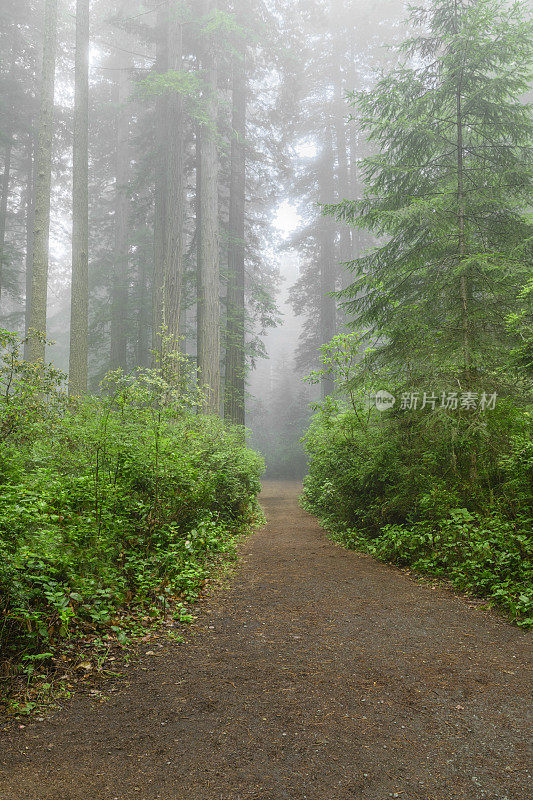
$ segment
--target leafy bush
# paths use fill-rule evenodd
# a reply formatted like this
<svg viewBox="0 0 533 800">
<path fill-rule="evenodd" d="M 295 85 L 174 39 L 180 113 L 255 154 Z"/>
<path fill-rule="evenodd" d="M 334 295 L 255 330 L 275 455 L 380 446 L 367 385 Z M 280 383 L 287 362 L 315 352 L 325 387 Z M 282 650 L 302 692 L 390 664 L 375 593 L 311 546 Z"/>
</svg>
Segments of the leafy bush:
<svg viewBox="0 0 533 800">
<path fill-rule="evenodd" d="M 533 626 L 533 568 L 531 530 L 531 519 L 515 522 L 504 520 L 497 514 L 486 517 L 471 514 L 465 509 L 455 509 L 448 518 L 436 524 L 428 522 L 416 522 L 409 525 L 385 525 L 376 538 L 369 539 L 357 531 L 347 529 L 337 533 L 337 539 L 347 546 L 364 551 L 383 561 L 409 567 L 419 572 L 445 578 L 457 589 L 487 598 L 505 608 L 523 627 Z"/>
<path fill-rule="evenodd" d="M 343 544 L 369 552 L 377 558 L 445 578 L 456 587 L 500 603 L 523 625 L 533 624 L 533 508 L 533 448 L 531 440 L 532 415 L 503 401 L 494 410 L 481 414 L 414 413 L 391 411 L 381 414 L 358 403 L 346 408 L 330 398 L 320 407 L 304 440 L 310 458 L 309 473 L 306 477 L 303 504 L 324 520 Z"/>
<path fill-rule="evenodd" d="M 166 605 L 172 597 L 193 598 L 206 574 L 211 555 L 231 548 L 235 533 L 250 520 L 260 487 L 261 459 L 242 445 L 242 430 L 227 426 L 217 418 L 194 416 L 188 409 L 190 398 L 182 388 L 176 391 L 159 369 L 148 370 L 129 378 L 116 374 L 109 377 L 106 395 L 69 402 L 60 389 L 60 376 L 52 370 L 29 368 L 20 358 L 18 340 L 6 334 L 2 377 L 4 388 L 0 410 L 0 611 L 3 621 L 0 631 L 1 659 L 11 663 L 52 652 L 58 641 L 78 630 L 93 630 L 116 625 L 115 614 L 125 606 Z"/>
</svg>

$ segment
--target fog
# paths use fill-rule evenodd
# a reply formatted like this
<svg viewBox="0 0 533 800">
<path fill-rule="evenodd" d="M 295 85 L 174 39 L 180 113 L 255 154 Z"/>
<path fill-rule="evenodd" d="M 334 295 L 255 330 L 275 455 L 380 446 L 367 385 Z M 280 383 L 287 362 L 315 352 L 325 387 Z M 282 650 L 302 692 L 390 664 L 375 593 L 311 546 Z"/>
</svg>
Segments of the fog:
<svg viewBox="0 0 533 800">
<path fill-rule="evenodd" d="M 328 375 L 311 384 L 304 378 L 321 366 L 321 346 L 353 328 L 357 316 L 339 293 L 354 280 L 346 266 L 378 243 L 377 234 L 322 214 L 322 205 L 357 200 L 365 193 L 360 163 L 375 151 L 360 123 L 353 92 L 373 90 L 379 71 L 395 68 L 399 54 L 391 47 L 407 36 L 405 4 L 400 0 L 235 0 L 231 1 L 117 0 L 1 0 L 1 170 L 2 174 L 0 310 L 3 327 L 23 335 L 33 328 L 47 335 L 46 358 L 70 376 L 71 394 L 100 391 L 100 382 L 109 369 L 129 374 L 153 364 L 153 352 L 182 352 L 198 372 L 198 384 L 206 389 L 205 410 L 249 427 L 251 444 L 264 452 L 272 475 L 301 476 L 306 464 L 298 441 L 308 423 L 314 404 L 333 392 Z M 36 344 L 30 361 L 45 354 Z"/>
</svg>

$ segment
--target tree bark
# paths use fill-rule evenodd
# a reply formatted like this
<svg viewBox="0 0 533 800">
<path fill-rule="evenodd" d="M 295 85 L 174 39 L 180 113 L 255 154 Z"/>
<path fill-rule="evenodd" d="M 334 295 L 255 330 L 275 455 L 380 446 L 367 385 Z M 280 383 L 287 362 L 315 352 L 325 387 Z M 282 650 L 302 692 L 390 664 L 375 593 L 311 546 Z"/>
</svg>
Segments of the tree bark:
<svg viewBox="0 0 533 800">
<path fill-rule="evenodd" d="M 202 63 L 206 88 L 204 96 L 207 121 L 200 129 L 200 199 L 199 256 L 198 336 L 198 355 L 199 383 L 205 393 L 203 407 L 204 413 L 215 414 L 220 413 L 220 321 L 218 223 L 218 173 L 217 124 L 217 61 L 213 34 L 205 34 Z M 205 15 L 215 10 L 215 0 L 204 0 L 203 7 Z"/>
<path fill-rule="evenodd" d="M 35 172 L 34 168 L 35 150 L 35 138 L 32 119 L 29 136 L 28 145 L 26 174 L 27 178 L 26 191 L 26 243 L 25 266 L 25 328 L 24 359 L 27 360 L 29 355 L 28 351 L 29 343 L 27 338 L 30 325 L 31 297 L 33 254 L 34 220 L 34 210 Z"/>
<path fill-rule="evenodd" d="M 463 130 L 462 93 L 462 66 L 458 65 L 456 96 L 457 162 L 457 210 L 459 258 L 462 265 L 466 252 L 465 229 L 464 186 L 464 153 Z M 460 276 L 461 317 L 462 327 L 464 372 L 466 381 L 471 380 L 471 339 L 469 305 L 470 286 L 467 274 L 463 269 Z M 458 6 L 457 0 L 455 0 L 455 33 L 459 32 Z"/>
<path fill-rule="evenodd" d="M 113 273 L 111 295 L 111 337 L 110 362 L 112 370 L 127 370 L 127 322 L 128 300 L 129 250 L 128 226 L 129 222 L 129 210 L 128 187 L 130 167 L 129 136 L 129 111 L 127 105 L 130 89 L 130 80 L 128 70 L 128 60 L 120 49 L 116 62 L 118 75 L 116 89 L 117 114 L 116 121 L 114 237 L 114 246 Z"/>
<path fill-rule="evenodd" d="M 337 272 L 335 245 L 335 228 L 330 217 L 322 216 L 319 222 L 320 228 L 319 234 L 320 306 L 320 344 L 326 344 L 336 335 L 336 300 L 330 294 L 335 291 Z M 320 203 L 331 203 L 335 193 L 334 178 L 335 167 L 333 157 L 332 136 L 326 119 L 324 135 L 324 142 L 319 167 L 319 181 Z M 322 399 L 332 394 L 335 388 L 334 381 L 330 375 L 324 374 L 321 381 L 321 391 Z"/>
<path fill-rule="evenodd" d="M 457 94 L 457 134 L 458 170 L 457 174 L 458 180 L 458 220 L 459 256 L 461 263 L 465 255 L 465 224 L 464 201 L 464 177 L 463 148 L 461 98 L 460 88 Z M 470 381 L 471 373 L 469 304 L 468 299 L 469 293 L 468 278 L 464 270 L 460 277 L 461 310 L 463 337 L 463 353 L 465 378 Z"/>
<path fill-rule="evenodd" d="M 361 144 L 361 133 L 358 129 L 356 121 L 352 121 L 349 126 L 348 131 L 349 161 L 349 197 L 357 200 L 361 199 L 362 189 L 358 166 L 358 162 L 363 156 Z M 360 88 L 357 69 L 357 51 L 356 44 L 352 40 L 350 52 L 350 66 L 348 72 L 348 79 L 349 87 L 352 91 Z M 361 256 L 363 250 L 362 231 L 353 226 L 350 230 L 350 259 L 353 260 Z M 343 288 L 347 288 L 352 282 L 351 274 L 345 273 Z"/>
<path fill-rule="evenodd" d="M 5 239 L 7 223 L 7 211 L 10 187 L 11 171 L 11 165 L 13 149 L 13 117 L 14 109 L 11 97 L 8 106 L 8 115 L 4 161 L 4 169 L 1 184 L 0 217 L 0 313 L 2 313 L 2 295 L 4 280 Z M 11 85 L 15 78 L 14 72 L 16 47 L 15 34 L 13 33 L 12 39 L 9 78 L 9 94 L 11 90 Z"/>
<path fill-rule="evenodd" d="M 164 94 L 156 98 L 155 109 L 156 175 L 155 180 L 154 235 L 154 267 L 152 285 L 152 338 L 153 364 L 162 354 L 162 343 L 161 332 L 164 321 L 165 294 L 164 289 L 164 267 L 167 236 L 166 232 L 167 210 L 166 206 L 167 190 L 167 135 L 168 97 Z M 168 41 L 167 30 L 169 6 L 168 2 L 158 7 L 158 31 L 155 70 L 161 74 L 168 70 Z"/>
<path fill-rule="evenodd" d="M 185 196 L 184 129 L 184 106 L 182 94 L 177 91 L 169 96 L 167 105 L 165 146 L 166 166 L 166 215 L 163 272 L 163 323 L 165 327 L 165 352 L 176 355 L 179 349 L 181 306 L 184 265 L 183 243 L 185 210 L 184 206 Z M 170 1 L 168 24 L 168 69 L 177 71 L 181 70 L 183 57 L 182 28 L 178 6 Z"/>
<path fill-rule="evenodd" d="M 42 77 L 36 162 L 35 194 L 34 249 L 32 276 L 30 329 L 41 335 L 31 337 L 28 349 L 28 360 L 34 363 L 44 360 L 47 317 L 47 293 L 48 283 L 51 177 L 54 110 L 55 67 L 57 44 L 57 18 L 58 0 L 46 0 L 45 7 L 43 46 Z"/>
<path fill-rule="evenodd" d="M 7 143 L 5 148 L 4 169 L 2 180 L 0 215 L 0 312 L 2 309 L 2 296 L 4 277 L 5 239 L 7 219 L 7 211 L 11 170 L 12 144 L 12 131 L 8 129 L 7 136 Z"/>
<path fill-rule="evenodd" d="M 346 87 L 342 72 L 340 52 L 334 52 L 333 57 L 335 73 L 335 112 L 334 117 L 336 148 L 337 178 L 337 198 L 339 202 L 350 197 L 350 172 L 348 146 L 348 140 L 346 128 L 346 118 L 348 110 L 345 100 Z M 339 233 L 340 288 L 344 290 L 351 282 L 352 276 L 344 264 L 352 259 L 352 229 L 345 223 L 341 223 Z M 339 319 L 346 319 L 345 310 L 341 307 L 338 311 Z"/>
<path fill-rule="evenodd" d="M 195 130 L 195 228 L 196 262 L 196 310 L 196 353 L 195 357 L 197 369 L 199 361 L 199 338 L 200 316 L 199 298 L 201 293 L 201 269 L 200 267 L 202 254 L 200 244 L 201 214 L 201 205 L 200 201 L 201 191 L 201 125 L 197 124 Z M 200 70 L 200 59 L 198 53 L 197 60 L 197 69 Z"/>
<path fill-rule="evenodd" d="M 246 129 L 246 73 L 244 52 L 236 54 L 233 58 L 232 97 L 232 133 L 230 175 L 228 269 L 228 280 L 224 414 L 226 418 L 239 425 L 245 425 L 245 213 L 245 194 L 246 174 L 245 145 Z"/>
<path fill-rule="evenodd" d="M 137 325 L 135 355 L 135 362 L 137 367 L 148 367 L 150 363 L 149 352 L 149 343 L 147 333 L 149 329 L 149 324 L 147 302 L 148 302 L 147 279 L 147 274 L 145 270 L 144 263 L 140 262 L 137 277 Z"/>
<path fill-rule="evenodd" d="M 71 313 L 70 336 L 69 377 L 69 395 L 78 396 L 87 393 L 88 369 L 88 292 L 89 205 L 88 196 L 88 137 L 89 113 L 89 0 L 77 0 L 76 9 L 75 99 L 73 158 L 73 219 Z"/>
</svg>

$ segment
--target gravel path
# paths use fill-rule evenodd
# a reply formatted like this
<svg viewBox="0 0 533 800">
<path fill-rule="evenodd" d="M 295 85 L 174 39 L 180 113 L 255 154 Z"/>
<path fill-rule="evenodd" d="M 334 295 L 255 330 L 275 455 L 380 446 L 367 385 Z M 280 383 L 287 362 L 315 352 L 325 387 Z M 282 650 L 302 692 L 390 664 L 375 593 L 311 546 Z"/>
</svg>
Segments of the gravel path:
<svg viewBox="0 0 533 800">
<path fill-rule="evenodd" d="M 531 636 L 448 591 L 423 586 L 396 570 L 330 543 L 316 521 L 298 507 L 296 484 L 266 483 L 262 499 L 269 523 L 243 544 L 241 565 L 229 585 L 206 601 L 184 644 L 166 644 L 141 658 L 105 704 L 80 694 L 48 721 L 0 737 L 0 800 L 304 800 L 498 800 L 532 800 L 531 754 Z"/>
</svg>

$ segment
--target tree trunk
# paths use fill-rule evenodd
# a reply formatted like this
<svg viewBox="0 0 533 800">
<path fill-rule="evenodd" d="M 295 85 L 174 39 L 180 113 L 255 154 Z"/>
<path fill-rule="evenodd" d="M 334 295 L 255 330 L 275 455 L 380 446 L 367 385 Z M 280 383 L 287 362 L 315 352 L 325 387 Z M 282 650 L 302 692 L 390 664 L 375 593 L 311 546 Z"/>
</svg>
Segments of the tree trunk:
<svg viewBox="0 0 533 800">
<path fill-rule="evenodd" d="M 166 215 L 163 272 L 163 321 L 165 328 L 165 353 L 176 354 L 179 349 L 181 302 L 184 266 L 183 242 L 185 210 L 184 115 L 184 105 L 181 93 L 177 91 L 169 96 L 167 105 L 165 146 L 166 156 Z M 168 36 L 168 68 L 177 71 L 182 69 L 183 48 L 182 43 L 182 25 L 177 4 L 169 3 Z"/>
<path fill-rule="evenodd" d="M 28 349 L 29 362 L 45 361 L 45 341 L 47 317 L 47 298 L 49 254 L 51 171 L 54 115 L 54 101 L 55 67 L 57 44 L 57 14 L 58 0 L 46 0 L 43 43 L 42 77 L 36 162 L 35 193 L 34 248 L 32 279 L 30 328 L 40 336 L 32 336 Z"/>
<path fill-rule="evenodd" d="M 76 11 L 75 95 L 73 163 L 73 217 L 71 314 L 70 335 L 69 381 L 69 393 L 72 397 L 87 393 L 88 368 L 88 255 L 89 240 L 88 179 L 89 70 L 89 0 L 77 0 Z"/>
<path fill-rule="evenodd" d="M 129 140 L 129 112 L 127 105 L 130 89 L 130 83 L 127 59 L 122 51 L 118 51 L 117 63 L 118 69 L 116 92 L 117 106 L 116 129 L 115 178 L 114 240 L 114 257 L 111 296 L 111 337 L 110 362 L 112 370 L 127 370 L 127 330 L 129 251 L 128 227 L 129 223 L 129 211 L 128 188 L 130 165 Z"/>
<path fill-rule="evenodd" d="M 336 334 L 336 300 L 330 294 L 335 291 L 337 270 L 335 247 L 335 228 L 331 218 L 322 216 L 319 222 L 320 228 L 319 236 L 320 260 L 319 266 L 320 272 L 320 344 L 327 344 Z M 334 198 L 334 165 L 331 132 L 326 122 L 324 134 L 324 144 L 319 166 L 319 187 L 321 203 L 331 203 Z M 326 374 L 322 376 L 321 387 L 322 399 L 333 393 L 335 386 L 332 376 Z"/>
<path fill-rule="evenodd" d="M 167 211 L 166 207 L 167 189 L 167 132 L 168 98 L 164 94 L 157 97 L 155 107 L 156 174 L 155 179 L 154 236 L 154 268 L 152 284 L 152 338 L 153 364 L 162 354 L 162 345 L 161 332 L 164 321 L 164 267 L 167 236 L 166 231 Z M 162 74 L 168 70 L 168 40 L 167 31 L 169 7 L 168 2 L 159 6 L 156 61 L 155 70 Z"/>
<path fill-rule="evenodd" d="M 350 198 L 350 174 L 347 131 L 346 130 L 346 118 L 348 110 L 345 100 L 345 94 L 346 88 L 342 72 L 339 52 L 334 52 L 333 56 L 335 72 L 335 116 L 334 116 L 337 163 L 337 201 Z M 351 274 L 344 265 L 344 264 L 352 259 L 352 229 L 345 223 L 341 223 L 339 233 L 340 288 L 344 290 L 351 282 L 352 278 Z M 338 313 L 340 319 L 346 319 L 345 310 L 341 306 Z"/>
<path fill-rule="evenodd" d="M 246 72 L 243 52 L 233 57 L 232 115 L 232 133 L 230 175 L 227 316 L 224 414 L 226 418 L 239 425 L 245 424 L 245 230 L 245 194 L 246 172 L 245 152 L 246 144 Z"/>
<path fill-rule="evenodd" d="M 465 256 L 465 223 L 464 200 L 464 160 L 463 137 L 462 106 L 461 89 L 458 85 L 457 94 L 457 173 L 458 191 L 457 195 L 458 203 L 458 232 L 459 256 L 461 263 Z M 468 276 L 464 271 L 460 277 L 461 312 L 463 337 L 463 355 L 465 376 L 466 380 L 470 380 L 471 376 L 469 307 L 468 296 L 469 298 Z"/>
<path fill-rule="evenodd" d="M 3 267 L 4 269 L 6 224 L 7 220 L 7 211 L 11 170 L 12 142 L 12 131 L 8 129 L 7 136 L 7 143 L 5 149 L 4 172 L 3 171 L 2 181 L 0 213 L 0 313 L 2 310 L 2 295 L 4 276 Z"/>
<path fill-rule="evenodd" d="M 201 269 L 200 267 L 202 254 L 200 244 L 201 214 L 201 205 L 200 201 L 201 189 L 201 125 L 197 124 L 195 130 L 195 238 L 196 260 L 196 272 L 195 276 L 196 280 L 196 342 L 196 353 L 195 357 L 196 365 L 198 368 L 199 359 L 198 355 L 199 351 L 199 346 L 198 342 L 199 338 L 200 316 L 199 299 L 201 291 Z M 199 55 L 197 58 L 197 70 L 200 71 Z"/>
<path fill-rule="evenodd" d="M 220 410 L 220 326 L 219 281 L 218 218 L 218 169 L 217 130 L 217 68 L 214 38 L 212 34 L 205 34 L 202 63 L 206 87 L 205 102 L 206 123 L 202 125 L 200 135 L 200 200 L 199 256 L 198 337 L 198 353 L 199 383 L 205 393 L 203 408 L 205 413 L 218 414 Z M 206 15 L 216 9 L 214 0 L 204 0 L 203 8 Z"/>
<path fill-rule="evenodd" d="M 135 356 L 135 362 L 137 367 L 148 367 L 150 362 L 149 355 L 149 344 L 147 334 L 149 327 L 149 323 L 147 311 L 147 300 L 148 296 L 147 285 L 147 275 L 143 261 L 140 260 L 137 277 L 137 326 Z"/>
<path fill-rule="evenodd" d="M 469 291 L 467 274 L 463 272 L 460 277 L 461 312 L 463 336 L 463 355 L 465 378 L 470 381 L 471 373 L 470 342 L 469 302 L 468 301 Z M 458 220 L 459 242 L 459 256 L 461 263 L 465 255 L 465 229 L 464 206 L 463 160 L 462 155 L 462 125 L 458 120 Z M 460 99 L 458 99 L 458 118 L 460 114 Z"/>
<path fill-rule="evenodd" d="M 362 135 L 355 121 L 351 121 L 348 129 L 349 163 L 349 197 L 357 200 L 361 199 L 362 187 L 358 167 L 358 161 L 363 156 L 361 144 Z M 356 90 L 360 88 L 360 82 L 358 78 L 357 63 L 357 52 L 356 43 L 352 41 L 350 53 L 350 66 L 348 72 L 348 82 L 350 90 Z M 362 233 L 360 229 L 352 227 L 350 231 L 350 259 L 353 260 L 361 256 L 363 250 Z M 349 273 L 345 271 L 343 288 L 347 288 L 353 280 Z"/>
<path fill-rule="evenodd" d="M 7 223 L 7 214 L 11 174 L 11 165 L 13 149 L 13 119 L 14 109 L 11 97 L 8 103 L 8 117 L 6 134 L 5 136 L 6 140 L 4 162 L 4 171 L 2 176 L 1 187 L 0 214 L 0 315 L 2 312 L 2 295 L 4 280 L 5 238 Z M 12 38 L 9 76 L 8 80 L 10 87 L 15 78 L 16 38 L 14 32 Z"/>
<path fill-rule="evenodd" d="M 27 360 L 29 355 L 28 351 L 29 343 L 27 338 L 30 325 L 31 296 L 33 254 L 34 220 L 34 193 L 35 189 L 34 180 L 35 137 L 33 127 L 33 121 L 32 119 L 28 143 L 27 161 L 26 174 L 27 178 L 26 191 L 26 243 L 25 266 L 25 330 L 24 359 Z"/>
<path fill-rule="evenodd" d="M 459 258 L 462 265 L 466 253 L 465 230 L 464 185 L 464 154 L 463 131 L 462 94 L 462 67 L 460 64 L 457 78 L 456 101 L 457 158 L 457 210 Z M 471 340 L 469 306 L 470 287 L 467 272 L 462 270 L 460 278 L 461 317 L 462 327 L 464 374 L 467 381 L 471 380 Z M 459 28 L 457 0 L 455 0 L 455 32 L 458 33 Z"/>
</svg>

